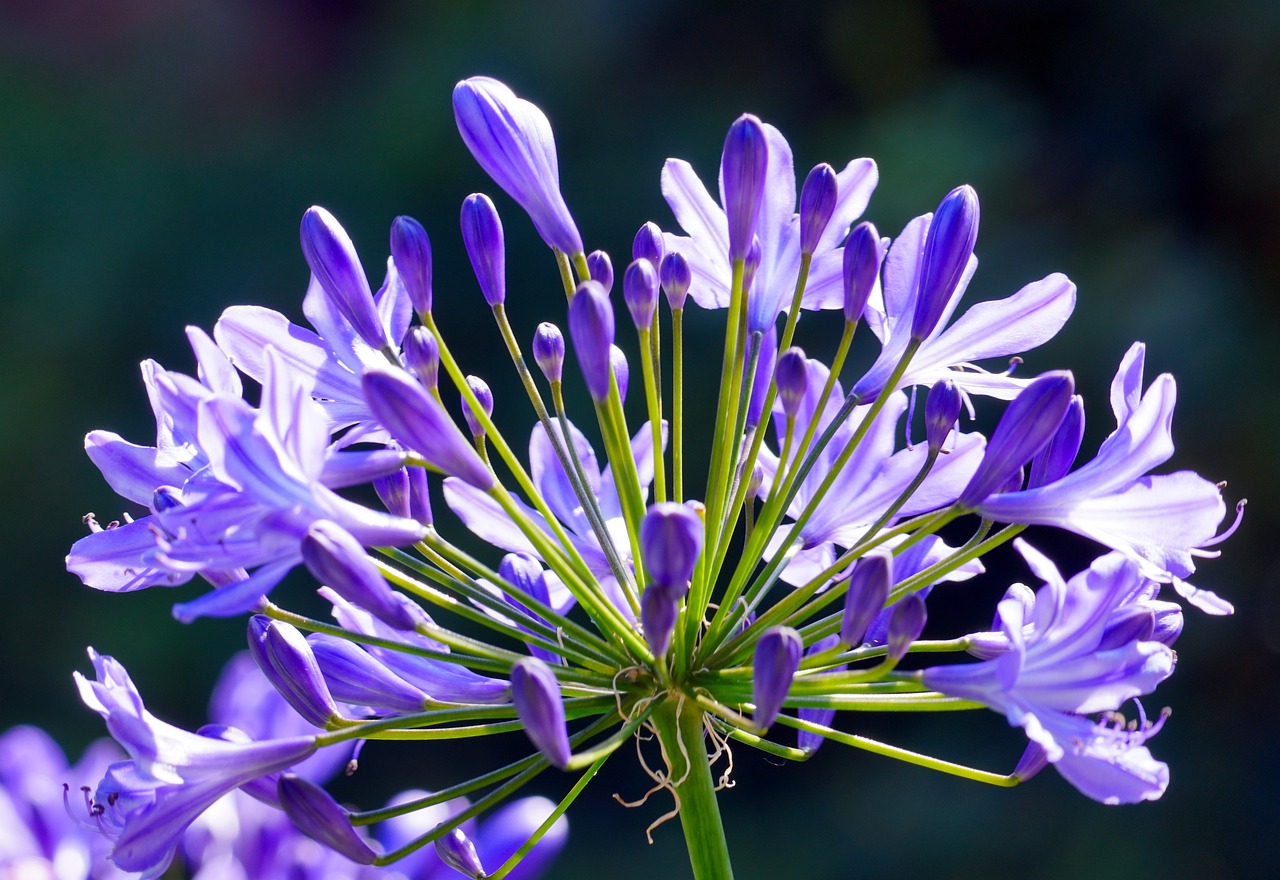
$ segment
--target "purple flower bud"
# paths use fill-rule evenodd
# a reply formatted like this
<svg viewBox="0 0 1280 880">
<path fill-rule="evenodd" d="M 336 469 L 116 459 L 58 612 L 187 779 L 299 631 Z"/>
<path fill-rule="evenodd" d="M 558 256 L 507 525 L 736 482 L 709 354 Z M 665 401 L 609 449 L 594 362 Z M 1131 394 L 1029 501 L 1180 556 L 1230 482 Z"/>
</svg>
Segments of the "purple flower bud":
<svg viewBox="0 0 1280 880">
<path fill-rule="evenodd" d="M 922 341 L 933 332 L 965 271 L 974 249 L 979 225 L 979 202 L 975 191 L 968 185 L 962 185 L 949 193 L 940 204 L 932 219 L 924 245 L 920 278 L 911 337 Z"/>
<path fill-rule="evenodd" d="M 771 628 L 762 634 L 756 646 L 754 657 L 753 699 L 755 706 L 753 720 L 762 729 L 767 729 L 779 715 L 795 674 L 799 667 L 803 649 L 803 643 L 797 631 L 789 627 L 780 626 Z"/>
<path fill-rule="evenodd" d="M 558 683 L 550 667 L 542 661 L 532 657 L 519 659 L 512 667 L 511 676 L 512 699 L 518 716 L 530 740 L 554 766 L 563 769 L 567 767 L 571 755 L 564 710 Z"/>
<path fill-rule="evenodd" d="M 959 390 L 954 381 L 948 378 L 939 380 L 931 388 L 926 399 L 925 410 L 926 435 L 928 446 L 931 451 L 939 451 L 954 427 L 959 416 L 963 401 Z"/>
<path fill-rule="evenodd" d="M 838 185 L 836 173 L 829 164 L 823 163 L 814 167 L 807 176 L 801 190 L 799 210 L 801 242 L 801 253 L 812 255 L 834 212 L 838 194 Z"/>
<path fill-rule="evenodd" d="M 757 462 L 753 467 L 749 478 L 746 496 L 749 501 L 753 500 L 758 496 L 763 483 L 764 473 L 762 466 Z"/>
<path fill-rule="evenodd" d="M 487 492 L 495 485 L 494 477 L 471 444 L 437 401 L 421 385 L 399 370 L 370 369 L 363 375 L 362 384 L 366 400 L 375 416 L 395 439 L 407 448 L 415 451 L 430 465 L 447 474 L 455 476 L 474 487 Z"/>
<path fill-rule="evenodd" d="M 624 273 L 623 286 L 623 300 L 638 331 L 648 330 L 651 326 L 658 299 L 658 277 L 655 265 L 645 258 L 639 258 L 630 264 Z"/>
<path fill-rule="evenodd" d="M 1183 610 L 1177 603 L 1157 601 L 1149 603 L 1154 612 L 1154 628 L 1149 640 L 1160 642 L 1168 646 L 1172 646 L 1182 632 L 1184 623 Z"/>
<path fill-rule="evenodd" d="M 1073 377 L 1068 371 L 1052 371 L 1044 374 L 1029 384 L 1008 406 L 992 434 L 981 462 L 957 502 L 960 506 L 972 508 L 997 491 L 1049 442 L 1063 420 L 1070 405 L 1074 389 Z"/>
<path fill-rule="evenodd" d="M 181 498 L 181 490 L 171 486 L 160 486 L 153 492 L 151 508 L 154 512 L 158 513 L 179 508 L 183 506 Z"/>
<path fill-rule="evenodd" d="M 612 306 L 606 293 L 599 283 L 589 280 L 581 283 L 569 304 L 569 331 L 577 358 L 590 394 L 596 403 L 603 403 L 608 397 L 610 389 L 610 347 L 614 342 L 615 326 Z"/>
<path fill-rule="evenodd" d="M 661 230 L 656 223 L 650 221 L 641 226 L 633 240 L 632 255 L 634 260 L 647 259 L 656 270 L 660 265 L 665 255 L 665 242 Z"/>
<path fill-rule="evenodd" d="M 673 502 L 660 502 L 650 506 L 640 524 L 640 548 L 646 571 L 654 583 L 675 593 L 677 597 L 682 596 L 691 579 L 703 544 L 704 526 L 701 517 L 686 505 Z"/>
<path fill-rule="evenodd" d="M 307 638 L 328 686 L 335 699 L 351 705 L 372 707 L 403 713 L 421 712 L 428 701 L 428 695 L 390 670 L 366 651 L 348 640 L 323 634 L 313 634 Z"/>
<path fill-rule="evenodd" d="M 733 123 L 726 138 L 721 161 L 722 188 L 728 227 L 729 258 L 731 262 L 745 259 L 751 244 L 763 195 L 768 161 L 767 136 L 759 119 L 750 114 L 745 114 Z"/>
<path fill-rule="evenodd" d="M 405 364 L 427 390 L 433 390 L 437 387 L 440 362 L 438 343 L 433 333 L 426 327 L 419 325 L 411 329 L 405 338 L 402 351 Z"/>
<path fill-rule="evenodd" d="M 1069 472 L 1082 443 L 1085 427 L 1083 400 L 1081 396 L 1075 395 L 1058 429 L 1045 447 L 1033 458 L 1028 479 L 1028 488 L 1034 488 L 1058 481 Z"/>
<path fill-rule="evenodd" d="M 341 806 L 322 788 L 296 774 L 283 773 L 277 785 L 280 805 L 297 828 L 308 836 L 358 864 L 369 865 L 375 861 L 377 854 L 352 826 L 349 812 Z"/>
<path fill-rule="evenodd" d="M 612 290 L 614 282 L 614 272 L 611 259 L 604 250 L 596 250 L 587 256 L 588 277 L 598 282 L 604 289 L 607 294 Z"/>
<path fill-rule="evenodd" d="M 469 196 L 464 200 L 461 212 L 461 230 L 467 253 L 483 295 L 488 305 L 492 307 L 503 303 L 505 299 L 505 255 L 503 231 L 501 221 L 491 200 L 483 194 L 477 193 Z"/>
<path fill-rule="evenodd" d="M 425 525 L 431 525 L 432 519 L 426 473 L 423 468 L 414 466 L 403 468 L 387 476 L 374 480 L 373 485 L 379 497 L 391 514 L 415 520 Z"/>
<path fill-rule="evenodd" d="M 416 220 L 407 216 L 399 216 L 393 221 L 390 237 L 390 248 L 393 261 L 416 312 L 422 316 L 429 315 L 432 307 L 432 253 L 429 239 L 423 226 Z"/>
<path fill-rule="evenodd" d="M 464 142 L 481 167 L 527 212 L 539 234 L 550 247 L 572 256 L 583 253 L 581 237 L 560 192 L 557 157 L 553 135 L 547 118 L 535 105 L 518 97 L 503 83 L 487 77 L 473 77 L 458 83 L 453 92 L 453 104 L 457 125 Z"/>
<path fill-rule="evenodd" d="M 910 647 L 922 633 L 926 620 L 925 600 L 917 593 L 909 593 L 893 605 L 889 615 L 886 638 L 887 646 L 886 662 L 896 663 L 904 657 Z"/>
<path fill-rule="evenodd" d="M 682 254 L 674 251 L 665 255 L 660 265 L 660 280 L 670 308 L 674 311 L 683 310 L 692 278 L 692 272 L 687 260 Z"/>
<path fill-rule="evenodd" d="M 617 345 L 610 345 L 610 364 L 619 392 L 620 402 L 625 405 L 629 383 L 629 364 L 625 354 Z"/>
<path fill-rule="evenodd" d="M 863 222 L 853 229 L 843 249 L 843 307 L 846 322 L 852 324 L 860 320 L 878 277 L 885 250 L 875 226 L 869 222 Z"/>
<path fill-rule="evenodd" d="M 421 613 L 414 615 L 410 609 L 411 603 L 406 604 L 390 587 L 360 543 L 344 529 L 326 520 L 320 520 L 310 526 L 301 542 L 301 554 L 305 565 L 316 579 L 350 602 L 368 611 L 388 625 L 401 630 L 412 631 L 422 619 Z"/>
<path fill-rule="evenodd" d="M 892 554 L 884 550 L 873 550 L 857 562 L 849 577 L 840 631 L 840 641 L 846 646 L 855 647 L 861 644 L 868 628 L 884 608 L 892 582 Z"/>
<path fill-rule="evenodd" d="M 661 657 L 668 649 L 678 614 L 678 595 L 674 595 L 656 582 L 649 585 L 645 590 L 641 600 L 641 623 L 646 641 L 656 657 Z"/>
<path fill-rule="evenodd" d="M 441 861 L 451 868 L 474 880 L 483 880 L 488 876 L 481 863 L 474 844 L 463 832 L 460 828 L 456 828 L 434 841 L 435 850 Z"/>
<path fill-rule="evenodd" d="M 483 411 L 488 416 L 492 415 L 494 403 L 491 389 L 483 380 L 475 376 L 469 376 L 465 379 L 470 389 L 477 399 Z M 464 399 L 462 407 L 463 415 L 474 439 L 485 435 L 484 427 Z"/>
<path fill-rule="evenodd" d="M 807 359 L 803 350 L 794 346 L 782 353 L 778 360 L 775 372 L 775 379 L 777 386 L 779 399 L 788 418 L 794 418 L 798 411 L 807 391 L 808 375 Z"/>
<path fill-rule="evenodd" d="M 323 728 L 341 717 L 316 660 L 304 636 L 291 625 L 270 619 L 262 615 L 256 615 L 250 618 L 247 629 L 249 651 L 258 666 L 273 686 L 304 719 L 315 726 Z"/>
<path fill-rule="evenodd" d="M 378 350 L 389 347 L 386 331 L 376 309 L 369 283 L 350 238 L 331 213 L 315 205 L 305 213 L 301 225 L 301 244 L 307 263 L 330 303 L 366 343 Z"/>
<path fill-rule="evenodd" d="M 565 345 L 563 334 L 557 326 L 548 322 L 538 324 L 533 342 L 533 358 L 549 383 L 555 384 L 562 380 Z"/>
<path fill-rule="evenodd" d="M 751 291 L 755 275 L 761 263 L 763 252 L 762 243 L 758 237 L 753 237 L 744 259 L 743 278 L 743 291 Z M 767 326 L 756 326 L 749 323 L 748 329 L 752 331 L 767 329 Z"/>
</svg>

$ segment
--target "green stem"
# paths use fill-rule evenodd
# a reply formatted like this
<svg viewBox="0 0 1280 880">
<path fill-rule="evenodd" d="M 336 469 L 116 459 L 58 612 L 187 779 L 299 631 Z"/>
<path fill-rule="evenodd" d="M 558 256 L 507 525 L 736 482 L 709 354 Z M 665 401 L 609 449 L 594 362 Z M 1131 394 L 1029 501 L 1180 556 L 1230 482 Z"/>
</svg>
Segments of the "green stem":
<svg viewBox="0 0 1280 880">
<path fill-rule="evenodd" d="M 715 783 L 708 760 L 703 733 L 703 712 L 690 698 L 679 696 L 665 700 L 657 709 L 651 721 L 656 730 L 667 762 L 695 880 L 731 880 L 733 873 L 715 793 Z"/>
</svg>

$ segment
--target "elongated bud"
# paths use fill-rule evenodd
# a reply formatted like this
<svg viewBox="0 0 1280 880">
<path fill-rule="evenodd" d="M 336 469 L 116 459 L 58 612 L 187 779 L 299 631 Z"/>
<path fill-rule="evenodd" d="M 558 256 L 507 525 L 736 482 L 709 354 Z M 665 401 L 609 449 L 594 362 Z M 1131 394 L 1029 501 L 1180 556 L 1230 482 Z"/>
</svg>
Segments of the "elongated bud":
<svg viewBox="0 0 1280 880">
<path fill-rule="evenodd" d="M 830 164 L 823 163 L 814 167 L 807 176 L 801 189 L 799 209 L 801 244 L 801 254 L 812 255 L 835 210 L 838 192 L 837 174 Z"/>
<path fill-rule="evenodd" d="M 476 376 L 469 376 L 465 378 L 470 389 L 477 399 L 482 409 L 487 416 L 492 416 L 494 403 L 491 389 L 483 380 Z M 485 435 L 485 428 L 464 399 L 462 409 L 462 413 L 474 439 Z"/>
<path fill-rule="evenodd" d="M 753 720 L 762 729 L 767 729 L 779 715 L 795 674 L 799 667 L 803 649 L 803 643 L 797 631 L 789 627 L 781 626 L 771 628 L 761 635 L 755 650 L 754 659 L 753 699 L 755 706 Z"/>
<path fill-rule="evenodd" d="M 349 812 L 341 806 L 322 788 L 296 774 L 283 773 L 278 782 L 279 804 L 297 828 L 309 837 L 358 864 L 371 865 L 378 855 L 357 832 L 351 822 Z"/>
<path fill-rule="evenodd" d="M 423 226 L 413 218 L 404 215 L 396 217 L 391 226 L 390 241 L 391 256 L 415 311 L 421 316 L 429 315 L 432 307 L 432 253 L 429 239 Z"/>
<path fill-rule="evenodd" d="M 553 384 L 559 383 L 562 379 L 565 354 L 565 341 L 562 333 L 556 325 L 548 322 L 541 322 L 536 329 L 532 347 L 534 359 L 547 381 Z"/>
<path fill-rule="evenodd" d="M 1027 484 L 1029 489 L 1055 482 L 1065 476 L 1070 470 L 1082 443 L 1085 427 L 1083 400 L 1081 396 L 1075 394 L 1058 429 L 1045 447 L 1033 458 Z"/>
<path fill-rule="evenodd" d="M 618 387 L 620 400 L 625 405 L 629 383 L 629 364 L 625 354 L 617 345 L 610 345 L 610 364 L 613 371 L 614 379 Z"/>
<path fill-rule="evenodd" d="M 846 322 L 852 324 L 860 320 L 877 281 L 885 250 L 875 226 L 869 222 L 862 222 L 853 229 L 843 249 L 843 309 Z"/>
<path fill-rule="evenodd" d="M 623 286 L 623 300 L 638 331 L 650 329 L 658 298 L 658 275 L 654 264 L 644 258 L 639 258 L 630 264 L 624 273 Z"/>
<path fill-rule="evenodd" d="M 307 638 L 328 686 L 335 699 L 351 705 L 373 707 L 403 713 L 421 712 L 428 699 L 427 694 L 395 674 L 364 650 L 346 639 L 320 634 L 313 634 Z"/>
<path fill-rule="evenodd" d="M 441 861 L 451 868 L 474 880 L 484 880 L 487 876 L 476 850 L 474 843 L 466 836 L 460 828 L 456 828 L 434 841 L 435 850 Z"/>
<path fill-rule="evenodd" d="M 575 353 L 591 396 L 596 403 L 602 403 L 607 399 L 610 388 L 610 347 L 614 342 L 615 326 L 612 306 L 603 288 L 596 282 L 589 280 L 581 283 L 569 304 L 569 330 Z"/>
<path fill-rule="evenodd" d="M 415 520 L 425 525 L 430 525 L 433 521 L 425 469 L 416 466 L 403 468 L 387 476 L 374 480 L 373 485 L 379 497 L 391 514 Z"/>
<path fill-rule="evenodd" d="M 505 297 L 505 251 L 502 224 L 492 201 L 482 193 L 469 195 L 463 202 L 461 213 L 461 228 L 463 240 L 475 275 L 487 304 L 491 307 L 504 303 Z"/>
<path fill-rule="evenodd" d="M 1059 427 L 1070 405 L 1074 389 L 1073 377 L 1068 371 L 1054 371 L 1042 375 L 1032 382 L 1011 402 L 991 435 L 982 460 L 957 502 L 962 507 L 973 508 L 998 490 L 1047 444 Z"/>
<path fill-rule="evenodd" d="M 247 629 L 249 651 L 258 666 L 273 686 L 304 719 L 315 726 L 324 728 L 341 717 L 318 664 L 304 636 L 291 625 L 270 619 L 262 615 L 251 617 Z"/>
<path fill-rule="evenodd" d="M 804 350 L 794 346 L 786 350 L 779 358 L 775 373 L 775 379 L 778 391 L 778 397 L 788 418 L 795 418 L 807 391 L 808 375 L 808 365 Z"/>
<path fill-rule="evenodd" d="M 759 119 L 750 114 L 745 114 L 733 123 L 726 138 L 721 161 L 722 182 L 728 228 L 728 255 L 731 262 L 745 259 L 751 244 L 763 195 L 768 161 L 767 136 Z"/>
<path fill-rule="evenodd" d="M 701 517 L 686 505 L 673 502 L 660 502 L 650 506 L 640 524 L 640 547 L 646 570 L 653 582 L 682 596 L 690 581 L 703 545 L 704 529 Z"/>
<path fill-rule="evenodd" d="M 304 215 L 301 225 L 301 244 L 307 263 L 330 303 L 365 342 L 377 350 L 389 347 L 386 331 L 377 312 L 368 280 L 350 238 L 335 218 L 324 208 L 313 206 Z"/>
<path fill-rule="evenodd" d="M 762 466 L 757 462 L 753 467 L 749 478 L 746 496 L 747 500 L 751 501 L 758 497 L 760 491 L 763 485 L 764 473 Z"/>
<path fill-rule="evenodd" d="M 882 550 L 873 550 L 859 560 L 849 577 L 839 637 L 841 642 L 848 647 L 855 647 L 861 644 L 868 628 L 884 608 L 892 582 L 892 554 Z"/>
<path fill-rule="evenodd" d="M 692 279 L 692 273 L 687 259 L 678 252 L 672 252 L 665 255 L 660 265 L 660 280 L 670 308 L 674 311 L 683 310 L 685 302 Z"/>
<path fill-rule="evenodd" d="M 372 369 L 365 372 L 362 383 L 366 400 L 374 414 L 394 438 L 407 448 L 413 450 L 432 466 L 483 491 L 489 491 L 495 484 L 494 477 L 470 443 L 439 403 L 420 385 L 401 370 Z"/>
<path fill-rule="evenodd" d="M 752 289 L 754 278 L 762 260 L 763 250 L 759 237 L 753 237 L 744 259 L 743 278 L 743 289 L 748 291 Z M 749 323 L 749 330 L 764 330 L 767 326 L 759 326 Z"/>
<path fill-rule="evenodd" d="M 651 220 L 641 226 L 633 240 L 632 251 L 633 260 L 645 259 L 649 261 L 656 270 L 661 264 L 666 252 L 665 243 L 661 229 Z"/>
<path fill-rule="evenodd" d="M 315 578 L 352 603 L 368 611 L 390 626 L 405 631 L 413 630 L 422 619 L 421 614 L 413 614 L 406 603 L 392 590 L 360 543 L 344 529 L 328 521 L 322 520 L 311 524 L 301 542 L 301 552 L 305 565 Z"/>
<path fill-rule="evenodd" d="M 894 604 L 888 620 L 886 640 L 887 644 L 886 662 L 896 663 L 904 657 L 910 647 L 919 637 L 923 630 L 926 620 L 926 608 L 924 600 L 918 593 L 909 593 Z"/>
<path fill-rule="evenodd" d="M 954 381 L 950 379 L 941 379 L 932 386 L 926 400 L 925 411 L 926 437 L 929 450 L 935 452 L 940 450 L 954 427 L 959 416 L 963 401 L 959 390 Z"/>
<path fill-rule="evenodd" d="M 426 327 L 420 325 L 412 328 L 406 336 L 402 350 L 405 365 L 418 379 L 421 384 L 429 390 L 435 390 L 437 386 L 440 361 L 438 341 L 433 333 Z"/>
<path fill-rule="evenodd" d="M 920 281 L 912 327 L 912 338 L 922 340 L 933 332 L 955 291 L 973 253 L 979 226 L 979 202 L 975 191 L 967 184 L 953 190 L 943 199 L 934 215 L 926 236 L 922 258 Z"/>
<path fill-rule="evenodd" d="M 511 674 L 511 688 L 512 698 L 518 717 L 531 741 L 554 766 L 563 769 L 567 766 L 571 755 L 561 694 L 554 674 L 546 663 L 533 657 L 519 659 L 513 666 Z"/>
<path fill-rule="evenodd" d="M 487 77 L 473 77 L 456 84 L 453 94 L 453 105 L 458 128 L 464 142 L 481 167 L 527 212 L 539 234 L 549 246 L 571 256 L 583 253 L 582 239 L 560 192 L 558 166 L 554 139 L 548 119 L 534 104 L 519 98 L 503 83 Z"/>
<path fill-rule="evenodd" d="M 678 594 L 674 595 L 666 588 L 655 582 L 646 587 L 641 600 L 641 622 L 645 639 L 656 657 L 661 657 L 668 649 L 678 614 Z"/>
<path fill-rule="evenodd" d="M 614 282 L 614 272 L 611 259 L 607 253 L 602 250 L 596 250 L 587 256 L 588 275 L 593 280 L 598 282 L 607 294 L 612 290 Z"/>
</svg>

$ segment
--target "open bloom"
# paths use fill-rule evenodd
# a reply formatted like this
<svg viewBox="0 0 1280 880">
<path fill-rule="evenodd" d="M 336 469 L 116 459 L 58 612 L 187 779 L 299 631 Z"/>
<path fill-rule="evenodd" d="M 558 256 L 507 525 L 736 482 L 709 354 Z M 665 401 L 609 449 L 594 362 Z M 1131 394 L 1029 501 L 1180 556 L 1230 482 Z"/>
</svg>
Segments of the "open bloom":
<svg viewBox="0 0 1280 880">
<path fill-rule="evenodd" d="M 1005 714 L 1011 725 L 1022 727 L 1032 741 L 1044 749 L 1048 761 L 1085 794 L 1107 803 L 1128 803 L 1159 798 L 1168 782 L 1168 768 L 1153 759 L 1143 744 L 1159 727 L 1128 730 L 1123 726 L 1088 720 L 1084 715 L 1117 710 L 1128 699 L 1149 693 L 1173 671 L 1174 653 L 1164 643 L 1134 638 L 1117 645 L 1104 638 L 1116 609 L 1142 584 L 1138 565 L 1116 553 L 1101 558 L 1085 571 L 1065 582 L 1051 562 L 1022 541 L 1019 548 L 1038 575 L 1046 580 L 1029 611 L 1024 603 L 1007 599 L 998 607 L 1008 650 L 993 659 L 971 664 L 932 667 L 920 673 L 924 683 L 940 692 L 981 702 Z"/>
</svg>

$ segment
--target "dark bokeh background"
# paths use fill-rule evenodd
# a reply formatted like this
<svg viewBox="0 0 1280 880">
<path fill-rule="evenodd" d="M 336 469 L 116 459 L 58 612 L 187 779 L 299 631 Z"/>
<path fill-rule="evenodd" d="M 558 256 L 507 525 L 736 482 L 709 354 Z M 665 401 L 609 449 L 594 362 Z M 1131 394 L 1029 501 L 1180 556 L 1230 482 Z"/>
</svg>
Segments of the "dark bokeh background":
<svg viewBox="0 0 1280 880">
<path fill-rule="evenodd" d="M 890 235 L 958 182 L 973 182 L 983 198 L 982 264 L 971 297 L 998 298 L 1054 269 L 1078 282 L 1081 304 L 1064 334 L 1029 359 L 1028 370 L 1071 366 L 1090 404 L 1090 445 L 1107 432 L 1106 383 L 1131 339 L 1149 342 L 1149 373 L 1171 369 L 1180 379 L 1176 468 L 1195 468 L 1253 500 L 1245 526 L 1197 580 L 1237 602 L 1234 619 L 1189 614 L 1178 673 L 1158 694 L 1176 713 L 1152 749 L 1173 766 L 1171 789 L 1158 804 L 1110 809 L 1084 799 L 1050 771 L 1016 791 L 990 789 L 829 746 L 811 764 L 780 767 L 738 749 L 738 787 L 721 798 L 740 877 L 886 878 L 948 876 L 1239 878 L 1268 877 L 1280 857 L 1277 567 L 1275 358 L 1280 280 L 1280 5 L 1264 0 L 1204 4 L 1180 0 L 783 3 L 656 0 L 456 3 L 210 0 L 7 0 L 0 10 L 0 492 L 6 503 L 1 728 L 23 720 L 47 726 L 74 752 L 101 731 L 98 720 L 78 706 L 68 677 L 90 643 L 127 663 L 155 712 L 196 725 L 221 659 L 242 643 L 242 621 L 177 625 L 167 614 L 176 593 L 93 595 L 60 567 L 88 509 L 110 520 L 120 507 L 81 452 L 82 435 L 103 426 L 142 442 L 153 430 L 135 364 L 146 356 L 188 370 L 183 325 L 210 326 L 226 305 L 261 302 L 297 316 L 307 274 L 297 246 L 297 219 L 312 202 L 332 208 L 375 268 L 394 214 L 413 213 L 431 230 L 437 256 L 437 316 L 457 349 L 497 344 L 460 250 L 456 208 L 469 191 L 493 188 L 471 161 L 454 132 L 448 96 L 456 79 L 482 72 L 503 78 L 546 110 L 557 130 L 565 192 L 589 243 L 623 257 L 640 222 L 672 223 L 656 184 L 663 159 L 680 155 L 710 178 L 728 122 L 749 109 L 785 131 L 801 166 L 873 155 L 882 179 L 867 215 Z M 684 876 L 680 831 L 663 827 L 649 848 L 642 830 L 666 805 L 626 811 L 608 795 L 638 796 L 645 781 L 622 754 L 572 811 L 573 840 L 556 876 Z M 1023 738 L 993 715 L 876 721 L 868 728 L 904 744 L 998 769 L 1016 761 Z M 499 198 L 508 229 L 512 319 L 525 337 L 538 319 L 562 320 L 562 295 L 545 251 L 510 201 Z M 488 759 L 487 745 L 443 751 L 369 748 L 359 798 L 378 804 L 392 778 L 440 786 L 456 780 L 443 770 Z M 496 367 L 476 359 L 503 404 L 518 394 Z M 1067 543 L 1060 554 L 1081 563 L 1088 548 Z"/>
</svg>

